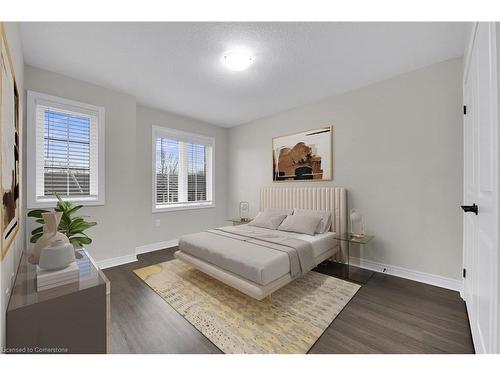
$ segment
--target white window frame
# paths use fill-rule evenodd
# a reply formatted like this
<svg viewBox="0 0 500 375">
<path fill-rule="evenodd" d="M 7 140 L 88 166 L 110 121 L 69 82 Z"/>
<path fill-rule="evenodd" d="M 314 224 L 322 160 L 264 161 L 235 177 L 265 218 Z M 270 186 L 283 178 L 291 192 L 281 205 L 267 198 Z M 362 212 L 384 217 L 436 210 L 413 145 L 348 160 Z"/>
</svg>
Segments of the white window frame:
<svg viewBox="0 0 500 375">
<path fill-rule="evenodd" d="M 153 125 L 152 128 L 152 211 L 154 213 L 175 211 L 196 209 L 211 208 L 215 207 L 215 139 L 211 137 L 182 131 L 165 127 Z M 156 140 L 157 136 L 167 138 L 180 138 L 193 143 L 198 142 L 210 146 L 212 152 L 208 156 L 210 159 L 210 173 L 207 173 L 207 188 L 210 189 L 207 193 L 207 197 L 211 195 L 211 200 L 207 202 L 197 202 L 191 203 L 185 202 L 157 205 L 156 200 Z"/>
<path fill-rule="evenodd" d="M 58 199 L 54 197 L 39 199 L 36 193 L 36 180 L 37 172 L 36 167 L 37 163 L 36 134 L 37 129 L 36 122 L 36 106 L 38 102 L 42 102 L 57 107 L 77 112 L 87 113 L 91 113 L 97 117 L 98 124 L 97 126 L 98 146 L 97 158 L 98 174 L 97 197 L 64 197 L 64 200 L 73 202 L 87 206 L 96 206 L 105 204 L 105 111 L 104 107 L 97 106 L 42 93 L 33 91 L 27 91 L 27 153 L 27 208 L 46 208 L 53 207 Z"/>
</svg>

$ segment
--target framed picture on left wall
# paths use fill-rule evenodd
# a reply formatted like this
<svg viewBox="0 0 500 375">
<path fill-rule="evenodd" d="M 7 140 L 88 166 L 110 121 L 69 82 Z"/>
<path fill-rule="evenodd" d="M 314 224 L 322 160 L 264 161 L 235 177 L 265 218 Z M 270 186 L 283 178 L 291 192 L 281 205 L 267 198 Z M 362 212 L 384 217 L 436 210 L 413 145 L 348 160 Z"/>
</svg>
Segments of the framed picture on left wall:
<svg viewBox="0 0 500 375">
<path fill-rule="evenodd" d="M 19 189 L 20 165 L 19 108 L 19 95 L 16 84 L 12 61 L 3 24 L 0 23 L 1 40 L 0 57 L 0 137 L 1 153 L 0 151 L 1 171 L 0 175 L 2 204 L 0 206 L 0 224 L 1 234 L 0 247 L 1 245 L 0 260 L 5 257 L 18 233 L 20 223 L 19 218 L 20 187 Z"/>
</svg>

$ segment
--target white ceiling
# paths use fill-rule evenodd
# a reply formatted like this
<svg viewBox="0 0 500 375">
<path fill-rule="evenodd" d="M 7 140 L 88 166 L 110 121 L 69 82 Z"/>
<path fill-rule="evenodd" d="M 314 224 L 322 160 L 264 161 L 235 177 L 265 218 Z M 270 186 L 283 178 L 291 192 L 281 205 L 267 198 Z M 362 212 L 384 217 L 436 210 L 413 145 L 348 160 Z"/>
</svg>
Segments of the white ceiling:
<svg viewBox="0 0 500 375">
<path fill-rule="evenodd" d="M 466 24 L 462 23 L 21 23 L 21 30 L 25 63 L 134 95 L 141 104 L 180 114 L 222 126 L 235 126 L 335 94 L 356 88 L 441 61 L 462 56 L 465 42 Z M 226 50 L 244 48 L 253 52 L 256 61 L 248 70 L 241 72 L 228 71 L 221 63 L 221 56 Z"/>
</svg>

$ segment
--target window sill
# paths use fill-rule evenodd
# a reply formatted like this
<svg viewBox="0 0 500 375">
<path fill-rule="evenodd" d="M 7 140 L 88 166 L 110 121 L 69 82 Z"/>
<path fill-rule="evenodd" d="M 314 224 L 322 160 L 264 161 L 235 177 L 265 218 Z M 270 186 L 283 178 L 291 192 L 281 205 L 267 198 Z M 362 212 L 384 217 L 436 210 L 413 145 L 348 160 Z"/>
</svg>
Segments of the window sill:
<svg viewBox="0 0 500 375">
<path fill-rule="evenodd" d="M 193 210 L 197 209 L 214 208 L 216 207 L 214 202 L 210 202 L 212 203 L 205 203 L 193 204 L 181 205 L 183 204 L 161 207 L 153 207 L 152 212 L 154 213 L 169 212 L 174 211 Z"/>
<path fill-rule="evenodd" d="M 70 198 L 62 197 L 62 200 L 66 202 L 70 202 L 77 205 L 90 206 L 104 206 L 105 204 L 104 199 L 97 199 L 75 198 Z M 32 202 L 28 202 L 27 209 L 34 209 L 53 208 L 57 205 L 58 199 L 48 199 L 40 201 Z"/>
</svg>

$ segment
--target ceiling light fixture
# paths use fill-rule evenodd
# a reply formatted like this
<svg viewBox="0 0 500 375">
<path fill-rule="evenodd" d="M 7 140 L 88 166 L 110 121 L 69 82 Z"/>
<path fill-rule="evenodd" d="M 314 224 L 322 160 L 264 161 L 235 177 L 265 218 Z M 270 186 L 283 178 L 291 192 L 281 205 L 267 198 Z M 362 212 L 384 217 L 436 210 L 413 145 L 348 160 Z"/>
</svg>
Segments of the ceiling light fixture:
<svg viewBox="0 0 500 375">
<path fill-rule="evenodd" d="M 253 63 L 254 59 L 250 53 L 241 51 L 231 51 L 225 53 L 222 58 L 222 61 L 227 68 L 234 71 L 242 71 L 246 69 Z"/>
</svg>

